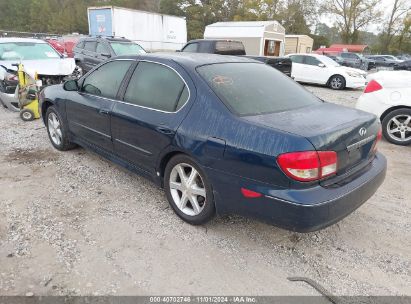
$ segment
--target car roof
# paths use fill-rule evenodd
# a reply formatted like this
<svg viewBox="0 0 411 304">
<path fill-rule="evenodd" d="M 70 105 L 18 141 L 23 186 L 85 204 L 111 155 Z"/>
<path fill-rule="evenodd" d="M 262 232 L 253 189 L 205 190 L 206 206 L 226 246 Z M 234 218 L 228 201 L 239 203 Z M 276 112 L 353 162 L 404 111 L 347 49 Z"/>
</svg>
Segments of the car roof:
<svg viewBox="0 0 411 304">
<path fill-rule="evenodd" d="M 79 43 L 81 41 L 92 41 L 102 39 L 100 40 L 112 41 L 127 42 L 131 42 L 131 40 L 121 37 L 116 37 L 98 36 L 91 36 L 89 37 L 83 37 L 79 39 Z"/>
<path fill-rule="evenodd" d="M 34 38 L 19 38 L 15 37 L 17 38 L 0 38 L 0 43 L 7 43 L 20 42 L 33 43 L 37 43 L 46 44 L 47 42 L 43 40 Z"/>
<path fill-rule="evenodd" d="M 289 56 L 297 56 L 295 55 L 304 56 L 310 56 L 321 59 L 322 58 L 328 57 L 327 58 L 329 57 L 325 55 L 323 55 L 312 53 L 293 53 L 291 54 L 286 55 Z"/>
<path fill-rule="evenodd" d="M 203 53 L 187 53 L 177 52 L 175 53 L 154 53 L 141 55 L 125 56 L 116 57 L 119 59 L 149 60 L 157 60 L 161 61 L 168 60 L 173 61 L 184 67 L 190 69 L 194 69 L 199 66 L 212 64 L 227 63 L 262 63 L 258 61 L 245 57 L 241 56 L 219 55 Z"/>
</svg>

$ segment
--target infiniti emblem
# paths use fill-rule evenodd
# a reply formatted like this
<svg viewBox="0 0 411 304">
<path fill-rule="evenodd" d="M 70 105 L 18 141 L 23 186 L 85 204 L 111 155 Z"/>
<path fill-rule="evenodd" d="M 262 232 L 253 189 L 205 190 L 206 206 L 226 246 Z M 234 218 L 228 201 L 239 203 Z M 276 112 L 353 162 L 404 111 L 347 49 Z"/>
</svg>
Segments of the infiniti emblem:
<svg viewBox="0 0 411 304">
<path fill-rule="evenodd" d="M 361 128 L 359 131 L 360 136 L 365 136 L 367 132 L 366 128 Z"/>
</svg>

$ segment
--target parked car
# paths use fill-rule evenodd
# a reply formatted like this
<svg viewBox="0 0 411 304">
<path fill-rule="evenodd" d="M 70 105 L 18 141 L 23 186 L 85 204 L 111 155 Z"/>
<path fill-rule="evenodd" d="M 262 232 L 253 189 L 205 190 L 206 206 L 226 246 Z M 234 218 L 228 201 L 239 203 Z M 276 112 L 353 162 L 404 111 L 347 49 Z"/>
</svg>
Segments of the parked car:
<svg viewBox="0 0 411 304">
<path fill-rule="evenodd" d="M 376 67 L 375 62 L 374 60 L 370 59 L 368 59 L 362 55 L 356 53 L 348 52 L 343 52 L 338 55 L 343 59 L 341 65 L 358 69 L 365 70 L 365 71 L 373 69 Z"/>
<path fill-rule="evenodd" d="M 396 56 L 396 58 L 402 61 L 404 61 L 411 60 L 411 55 L 407 54 L 404 54 Z"/>
<path fill-rule="evenodd" d="M 74 48 L 73 51 L 76 64 L 82 68 L 83 73 L 86 73 L 96 66 L 110 58 L 123 55 L 132 55 L 145 54 L 146 52 L 140 45 L 124 38 L 106 37 L 89 37 L 80 39 Z"/>
<path fill-rule="evenodd" d="M 191 40 L 182 48 L 181 52 L 188 53 L 204 53 L 224 55 L 246 56 L 250 58 L 264 63 L 270 66 L 275 68 L 288 76 L 291 76 L 292 64 L 291 60 L 285 57 L 275 57 L 257 56 L 253 56 L 247 55 L 244 45 L 241 41 L 230 40 L 208 39 L 198 39 L 196 40 Z"/>
<path fill-rule="evenodd" d="M 357 88 L 364 87 L 366 83 L 366 73 L 361 70 L 342 66 L 327 56 L 314 54 L 289 54 L 288 56 L 293 63 L 292 76 L 298 82 L 319 84 L 327 86 L 335 90 L 341 90 L 345 88 Z"/>
<path fill-rule="evenodd" d="M 326 56 L 335 61 L 339 64 L 342 65 L 344 63 L 344 59 L 342 57 L 335 55 L 326 54 Z"/>
<path fill-rule="evenodd" d="M 403 60 L 392 55 L 380 55 L 383 57 L 387 59 L 392 60 L 398 62 L 402 62 Z"/>
<path fill-rule="evenodd" d="M 378 67 L 384 67 L 393 68 L 394 66 L 395 65 L 400 62 L 399 60 L 395 60 L 391 58 L 388 58 L 388 56 L 380 55 L 371 55 L 366 57 L 369 59 L 371 59 L 375 61 L 375 66 Z"/>
<path fill-rule="evenodd" d="M 394 65 L 394 70 L 402 70 L 411 71 L 411 60 L 407 60 L 402 62 L 401 62 Z"/>
<path fill-rule="evenodd" d="M 76 70 L 74 59 L 70 58 L 65 58 L 43 40 L 22 38 L 0 38 L 0 101 L 8 108 L 15 111 L 19 111 L 18 100 L 15 96 L 16 87 L 18 83 L 17 74 L 17 68 L 16 64 L 21 63 L 30 76 L 34 77 L 35 72 L 38 74 L 38 78 L 44 86 L 63 82 L 68 77 L 75 76 Z"/>
<path fill-rule="evenodd" d="M 64 151 L 72 148 L 77 144 L 92 150 L 133 171 L 142 174 L 164 188 L 170 205 L 179 217 L 191 224 L 201 224 L 210 220 L 214 215 L 235 213 L 254 217 L 285 228 L 297 231 L 311 231 L 321 229 L 342 219 L 363 204 L 377 189 L 384 179 L 387 161 L 376 149 L 380 133 L 380 124 L 376 116 L 362 111 L 323 102 L 288 77 L 265 64 L 243 57 L 194 54 L 159 54 L 124 56 L 107 61 L 79 79 L 44 89 L 40 96 L 42 116 L 52 144 L 56 149 Z"/>
<path fill-rule="evenodd" d="M 407 71 L 383 71 L 372 74 L 368 77 L 369 82 L 363 93 L 358 100 L 356 108 L 375 114 L 381 120 L 383 133 L 384 137 L 390 142 L 399 145 L 407 145 L 411 144 L 411 72 Z"/>
</svg>

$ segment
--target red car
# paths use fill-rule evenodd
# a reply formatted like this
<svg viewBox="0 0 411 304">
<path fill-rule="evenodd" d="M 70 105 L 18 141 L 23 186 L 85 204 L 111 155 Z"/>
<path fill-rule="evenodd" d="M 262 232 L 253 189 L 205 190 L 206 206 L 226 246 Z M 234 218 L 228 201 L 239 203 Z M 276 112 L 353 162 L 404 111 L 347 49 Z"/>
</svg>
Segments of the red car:
<svg viewBox="0 0 411 304">
<path fill-rule="evenodd" d="M 74 47 L 78 40 L 78 38 L 76 37 L 62 37 L 58 39 L 53 38 L 45 40 L 56 50 L 56 51 L 63 55 L 63 54 L 67 54 L 68 57 L 72 58 L 74 57 L 73 50 Z"/>
</svg>

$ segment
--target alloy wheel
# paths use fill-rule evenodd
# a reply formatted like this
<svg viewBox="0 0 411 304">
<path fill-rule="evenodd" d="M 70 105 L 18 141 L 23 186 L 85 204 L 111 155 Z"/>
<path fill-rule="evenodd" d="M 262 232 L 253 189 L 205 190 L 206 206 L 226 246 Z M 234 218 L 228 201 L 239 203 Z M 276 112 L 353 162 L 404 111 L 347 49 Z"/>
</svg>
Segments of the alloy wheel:
<svg viewBox="0 0 411 304">
<path fill-rule="evenodd" d="M 331 86 L 333 89 L 337 89 L 341 88 L 341 87 L 343 83 L 342 84 L 342 79 L 339 77 L 336 77 L 332 78 L 331 82 Z"/>
<path fill-rule="evenodd" d="M 387 132 L 388 134 L 393 140 L 402 142 L 407 141 L 411 139 L 411 115 L 405 115 L 398 115 L 391 118 L 387 125 Z"/>
<path fill-rule="evenodd" d="M 55 113 L 51 112 L 48 117 L 48 125 L 47 123 L 49 133 L 52 140 L 54 144 L 58 146 L 61 144 L 62 140 L 62 134 L 61 125 L 58 117 Z"/>
<path fill-rule="evenodd" d="M 191 165 L 184 163 L 180 163 L 173 167 L 170 176 L 169 183 L 171 195 L 174 202 L 178 209 L 185 214 L 191 216 L 196 216 L 202 212 L 206 203 L 206 190 L 200 173 Z"/>
</svg>

